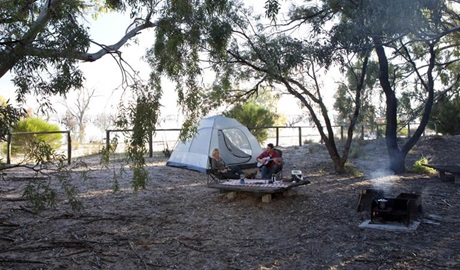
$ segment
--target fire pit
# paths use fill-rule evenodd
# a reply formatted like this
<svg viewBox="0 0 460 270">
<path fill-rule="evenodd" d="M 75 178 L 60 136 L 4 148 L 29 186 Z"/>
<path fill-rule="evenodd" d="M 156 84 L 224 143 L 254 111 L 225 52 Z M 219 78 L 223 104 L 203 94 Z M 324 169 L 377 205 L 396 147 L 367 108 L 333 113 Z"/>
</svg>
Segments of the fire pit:
<svg viewBox="0 0 460 270">
<path fill-rule="evenodd" d="M 370 210 L 371 217 L 370 224 L 385 224 L 391 222 L 397 222 L 409 226 L 412 220 L 418 218 L 422 212 L 421 199 L 421 195 L 410 193 L 400 193 L 396 198 L 386 197 L 383 195 L 383 191 L 370 189 L 372 190 L 365 190 L 361 193 L 358 205 L 358 211 L 366 210 Z"/>
</svg>

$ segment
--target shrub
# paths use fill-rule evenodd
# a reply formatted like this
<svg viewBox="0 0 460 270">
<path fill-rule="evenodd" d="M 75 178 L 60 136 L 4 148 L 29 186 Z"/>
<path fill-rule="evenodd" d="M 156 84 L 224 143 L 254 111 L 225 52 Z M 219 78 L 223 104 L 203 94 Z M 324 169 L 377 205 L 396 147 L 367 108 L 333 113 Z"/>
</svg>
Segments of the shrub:
<svg viewBox="0 0 460 270">
<path fill-rule="evenodd" d="M 350 149 L 349 157 L 352 158 L 358 158 L 361 154 L 361 150 L 358 145 L 357 147 L 356 145 Z"/>
<path fill-rule="evenodd" d="M 426 174 L 431 174 L 436 173 L 436 170 L 432 168 L 424 166 L 423 165 L 423 164 L 427 164 L 429 163 L 427 158 L 423 157 L 416 161 L 412 167 L 412 171 L 415 173 Z"/>
<path fill-rule="evenodd" d="M 23 154 L 28 153 L 31 151 L 33 144 L 36 144 L 38 142 L 44 142 L 50 146 L 54 150 L 60 148 L 62 143 L 62 133 L 54 133 L 52 134 L 16 134 L 12 136 L 12 142 L 11 147 L 12 155 Z M 19 121 L 13 128 L 13 132 L 41 132 L 58 131 L 60 130 L 59 126 L 47 122 L 42 119 L 38 118 L 31 117 Z"/>
<path fill-rule="evenodd" d="M 351 163 L 347 161 L 345 165 L 345 169 L 348 174 L 353 176 L 354 177 L 363 177 L 364 174 L 360 171 Z"/>
<path fill-rule="evenodd" d="M 227 112 L 222 114 L 227 117 L 234 118 L 242 124 L 248 127 L 255 128 L 250 131 L 256 138 L 260 142 L 264 142 L 268 137 L 268 133 L 266 129 L 256 129 L 259 127 L 265 127 L 274 125 L 277 114 L 276 114 L 261 106 L 256 104 L 255 102 L 246 102 L 248 103 L 234 105 L 234 107 Z"/>
<path fill-rule="evenodd" d="M 428 128 L 435 130 L 441 134 L 460 135 L 460 119 L 458 116 L 460 113 L 460 97 L 449 98 L 447 95 L 441 95 L 438 100 L 433 106 L 432 112 L 430 116 L 430 120 L 428 124 Z"/>
</svg>

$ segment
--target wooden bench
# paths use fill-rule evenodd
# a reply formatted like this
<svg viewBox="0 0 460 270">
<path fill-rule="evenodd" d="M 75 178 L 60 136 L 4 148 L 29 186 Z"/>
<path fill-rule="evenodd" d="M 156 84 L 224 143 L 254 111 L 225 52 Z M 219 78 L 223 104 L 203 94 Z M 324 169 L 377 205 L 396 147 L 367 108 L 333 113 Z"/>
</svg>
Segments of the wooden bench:
<svg viewBox="0 0 460 270">
<path fill-rule="evenodd" d="M 208 183 L 207 187 L 218 189 L 222 192 L 228 192 L 227 196 L 230 198 L 234 198 L 236 196 L 236 192 L 251 192 L 262 196 L 262 202 L 271 202 L 272 198 L 272 194 L 280 193 L 287 194 L 291 191 L 292 188 L 300 186 L 309 184 L 311 181 L 304 180 L 297 182 L 284 182 L 280 181 L 273 183 L 268 183 L 268 180 L 256 179 L 246 179 L 244 184 L 240 184 L 240 180 L 229 180 L 224 182 L 216 183 Z"/>
<path fill-rule="evenodd" d="M 454 176 L 454 180 L 456 184 L 460 184 L 460 166 L 458 165 L 446 165 L 428 164 L 423 164 L 423 166 L 429 167 L 434 169 L 438 171 L 439 178 L 442 180 L 445 180 L 446 178 L 446 172 L 451 174 Z"/>
</svg>

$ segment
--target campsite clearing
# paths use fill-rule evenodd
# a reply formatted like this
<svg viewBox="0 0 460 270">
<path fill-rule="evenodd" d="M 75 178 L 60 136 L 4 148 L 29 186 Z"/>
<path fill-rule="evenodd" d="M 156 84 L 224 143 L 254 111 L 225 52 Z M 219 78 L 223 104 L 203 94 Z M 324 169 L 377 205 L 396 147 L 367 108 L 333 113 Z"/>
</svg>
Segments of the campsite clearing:
<svg viewBox="0 0 460 270">
<path fill-rule="evenodd" d="M 119 174 L 120 163 L 111 161 L 109 168 L 101 168 L 99 158 L 84 159 L 88 167 L 81 166 L 81 170 L 89 170 L 85 179 L 74 173 L 71 183 L 76 185 L 85 208 L 80 212 L 73 212 L 65 201 L 59 201 L 56 207 L 36 214 L 21 196 L 27 180 L 6 178 L 0 182 L 0 269 L 244 269 L 278 269 L 460 269 L 460 217 L 458 211 L 460 207 L 460 186 L 453 183 L 453 179 L 440 180 L 436 175 L 408 174 L 393 176 L 381 168 L 389 163 L 384 141 L 364 141 L 356 144 L 358 156 L 349 161 L 365 176 L 336 175 L 324 145 L 313 143 L 300 147 L 283 147 L 283 156 L 286 162 L 284 171 L 301 170 L 312 184 L 296 187 L 294 196 L 273 199 L 271 203 L 263 203 L 252 194 L 238 193 L 237 199 L 231 199 L 217 190 L 208 188 L 205 174 L 173 167 L 165 166 L 166 159 L 148 158 L 146 168 L 150 176 L 147 188 L 135 193 L 131 186 L 132 172 L 126 167 L 127 174 Z M 421 193 L 424 213 L 416 230 L 412 232 L 385 231 L 359 228 L 360 224 L 369 218 L 369 213 L 356 211 L 360 192 L 366 188 L 383 188 L 388 195 L 410 192 Z M 407 160 L 408 167 L 422 157 L 429 157 L 431 162 L 438 164 L 460 163 L 460 136 L 423 139 L 410 153 Z M 53 186 L 60 189 L 62 183 L 57 179 L 48 179 Z M 114 177 L 118 177 L 119 192 L 113 193 Z"/>
</svg>

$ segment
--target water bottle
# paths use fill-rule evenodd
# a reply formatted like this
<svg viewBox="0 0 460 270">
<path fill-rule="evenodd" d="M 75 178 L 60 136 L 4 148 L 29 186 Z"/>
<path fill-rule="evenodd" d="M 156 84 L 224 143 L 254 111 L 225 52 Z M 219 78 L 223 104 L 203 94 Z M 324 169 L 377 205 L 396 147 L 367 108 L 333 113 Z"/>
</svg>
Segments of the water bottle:
<svg viewBox="0 0 460 270">
<path fill-rule="evenodd" d="M 245 178 L 244 174 L 241 174 L 240 177 L 240 184 L 245 184 L 245 182 L 244 178 Z"/>
</svg>

